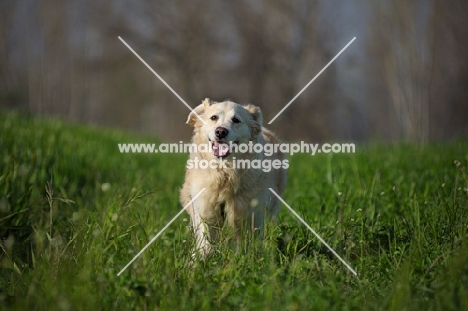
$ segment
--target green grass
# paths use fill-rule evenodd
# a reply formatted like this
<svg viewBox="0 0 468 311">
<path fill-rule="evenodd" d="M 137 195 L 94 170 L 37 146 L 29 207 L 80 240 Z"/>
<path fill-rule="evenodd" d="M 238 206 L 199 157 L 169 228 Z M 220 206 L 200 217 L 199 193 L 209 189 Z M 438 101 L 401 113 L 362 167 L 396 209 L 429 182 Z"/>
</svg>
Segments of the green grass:
<svg viewBox="0 0 468 311">
<path fill-rule="evenodd" d="M 289 182 L 284 198 L 358 273 L 357 279 L 303 226 L 284 207 L 276 224 L 267 224 L 265 240 L 260 244 L 252 242 L 247 250 L 235 253 L 227 243 L 221 243 L 211 258 L 192 267 L 187 265 L 193 241 L 188 225 L 188 216 L 184 214 L 120 276 L 115 276 L 151 238 L 179 211 L 178 192 L 182 183 L 186 154 L 119 154 L 117 142 L 155 142 L 153 138 L 2 113 L 0 119 L 0 309 L 11 310 L 195 310 L 199 309 L 250 310 L 468 310 L 468 144 L 464 142 L 430 144 L 423 147 L 410 144 L 374 144 L 357 147 L 357 153 L 350 155 L 296 155 L 290 158 Z"/>
</svg>

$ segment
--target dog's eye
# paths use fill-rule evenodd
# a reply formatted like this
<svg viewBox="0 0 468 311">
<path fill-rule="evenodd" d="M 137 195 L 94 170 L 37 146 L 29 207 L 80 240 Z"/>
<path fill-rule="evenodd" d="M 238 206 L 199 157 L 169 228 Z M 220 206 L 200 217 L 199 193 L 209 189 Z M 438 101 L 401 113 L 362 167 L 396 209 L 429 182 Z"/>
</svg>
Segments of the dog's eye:
<svg viewBox="0 0 468 311">
<path fill-rule="evenodd" d="M 212 115 L 210 119 L 214 121 L 215 121 L 219 118 L 215 115 L 213 115 L 213 117 Z"/>
<path fill-rule="evenodd" d="M 232 117 L 232 122 L 235 123 L 240 123 L 240 120 L 238 118 L 234 117 L 233 119 Z"/>
</svg>

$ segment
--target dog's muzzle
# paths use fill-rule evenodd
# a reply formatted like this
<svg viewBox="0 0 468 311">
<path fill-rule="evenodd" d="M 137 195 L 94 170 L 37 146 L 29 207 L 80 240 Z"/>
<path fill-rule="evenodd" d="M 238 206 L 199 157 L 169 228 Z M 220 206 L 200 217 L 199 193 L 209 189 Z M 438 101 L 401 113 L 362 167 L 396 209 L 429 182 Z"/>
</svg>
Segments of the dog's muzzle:
<svg viewBox="0 0 468 311">
<path fill-rule="evenodd" d="M 229 134 L 229 130 L 223 127 L 217 127 L 215 130 L 215 135 L 217 139 L 217 140 L 213 141 L 212 144 L 212 148 L 215 156 L 219 158 L 223 158 L 227 157 L 230 153 L 230 147 L 225 141 L 221 141 Z"/>
</svg>

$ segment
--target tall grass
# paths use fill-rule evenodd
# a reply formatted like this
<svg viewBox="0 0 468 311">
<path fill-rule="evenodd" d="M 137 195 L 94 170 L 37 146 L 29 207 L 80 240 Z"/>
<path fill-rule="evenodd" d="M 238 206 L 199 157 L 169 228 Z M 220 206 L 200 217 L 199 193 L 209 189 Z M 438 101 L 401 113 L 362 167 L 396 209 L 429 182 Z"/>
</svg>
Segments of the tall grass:
<svg viewBox="0 0 468 311">
<path fill-rule="evenodd" d="M 406 144 L 373 144 L 357 147 L 357 153 L 350 155 L 296 155 L 290 158 L 289 182 L 284 198 L 359 274 L 355 277 L 303 226 L 284 207 L 276 223 L 267 223 L 265 238 L 261 243 L 244 241 L 245 246 L 237 253 L 228 241 L 231 233 L 226 229 L 214 255 L 206 261 L 189 264 L 193 240 L 189 227 L 188 216 L 184 214 L 121 275 L 116 275 L 150 239 L 179 211 L 178 192 L 182 183 L 186 155 L 164 154 L 119 154 L 117 142 L 156 142 L 150 137 L 73 125 L 10 114 L 0 114 L 0 308 L 7 310 L 134 310 L 192 310 L 196 309 L 249 310 L 353 310 L 468 310 L 468 174 L 468 144 L 464 142 L 430 144 L 423 147 Z"/>
</svg>

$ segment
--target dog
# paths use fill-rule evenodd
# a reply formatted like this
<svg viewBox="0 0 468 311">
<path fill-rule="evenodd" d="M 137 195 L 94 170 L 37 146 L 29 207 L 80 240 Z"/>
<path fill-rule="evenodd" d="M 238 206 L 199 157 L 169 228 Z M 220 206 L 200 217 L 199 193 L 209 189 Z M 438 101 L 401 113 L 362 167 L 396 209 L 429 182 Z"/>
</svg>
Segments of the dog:
<svg viewBox="0 0 468 311">
<path fill-rule="evenodd" d="M 267 157 L 264 152 L 240 152 L 242 143 L 246 148 L 247 144 L 264 146 L 268 144 L 280 144 L 279 140 L 273 133 L 262 126 L 263 119 L 261 109 L 251 104 L 241 105 L 230 101 L 216 102 L 207 98 L 190 113 L 186 123 L 193 127 L 192 146 L 199 147 L 203 144 L 211 148 L 192 148 L 190 154 L 191 165 L 187 165 L 184 184 L 180 191 L 180 201 L 190 215 L 192 228 L 195 236 L 195 248 L 193 256 L 199 255 L 203 260 L 212 252 L 213 246 L 219 239 L 220 228 L 226 223 L 233 230 L 233 234 L 238 246 L 247 232 L 256 232 L 262 238 L 265 216 L 274 217 L 280 209 L 280 202 L 268 188 L 271 188 L 281 196 L 286 186 L 286 175 L 288 164 L 283 153 L 269 153 Z M 220 165 L 213 167 L 193 166 L 195 162 L 208 161 Z M 276 168 L 269 170 L 259 167 L 260 163 L 277 163 Z M 254 168 L 235 164 L 241 161 L 258 164 Z M 192 203 L 188 204 L 204 187 L 205 189 Z"/>
</svg>

